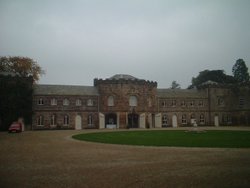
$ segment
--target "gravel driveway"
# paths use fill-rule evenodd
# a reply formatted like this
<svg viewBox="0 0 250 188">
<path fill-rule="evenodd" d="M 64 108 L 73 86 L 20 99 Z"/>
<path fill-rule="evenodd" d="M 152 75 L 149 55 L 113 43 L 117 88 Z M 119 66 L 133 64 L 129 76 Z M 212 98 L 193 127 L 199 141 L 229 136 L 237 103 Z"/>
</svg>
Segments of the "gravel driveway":
<svg viewBox="0 0 250 188">
<path fill-rule="evenodd" d="M 32 187 L 51 188 L 61 187 L 92 188 L 98 187 L 105 188 L 117 188 L 121 187 L 125 188 L 156 187 L 230 187 L 250 187 L 250 149 L 225 149 L 195 148 L 158 147 L 126 146 L 91 143 L 71 139 L 71 135 L 83 132 L 90 132 L 94 130 L 72 131 L 29 131 L 17 134 L 0 133 L 0 188 L 6 188 L 8 187 L 15 188 L 21 187 L 26 188 Z"/>
</svg>

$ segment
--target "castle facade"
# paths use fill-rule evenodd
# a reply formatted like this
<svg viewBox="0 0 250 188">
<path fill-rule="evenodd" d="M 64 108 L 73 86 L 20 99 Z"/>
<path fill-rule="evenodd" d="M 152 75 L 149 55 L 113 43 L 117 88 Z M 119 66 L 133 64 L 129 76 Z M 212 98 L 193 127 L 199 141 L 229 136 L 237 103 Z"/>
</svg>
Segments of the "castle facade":
<svg viewBox="0 0 250 188">
<path fill-rule="evenodd" d="M 129 75 L 118 74 L 106 79 L 94 79 L 94 86 L 52 85 L 36 85 L 34 90 L 33 101 L 33 108 L 32 129 L 80 129 L 93 128 L 97 129 L 112 128 L 156 128 L 169 127 L 192 126 L 209 126 L 232 125 L 250 125 L 250 89 L 245 87 L 236 91 L 230 87 L 224 86 L 220 86 L 215 83 L 204 83 L 203 87 L 199 89 L 161 89 L 157 88 L 157 82 L 149 81 L 143 79 L 139 79 Z"/>
</svg>

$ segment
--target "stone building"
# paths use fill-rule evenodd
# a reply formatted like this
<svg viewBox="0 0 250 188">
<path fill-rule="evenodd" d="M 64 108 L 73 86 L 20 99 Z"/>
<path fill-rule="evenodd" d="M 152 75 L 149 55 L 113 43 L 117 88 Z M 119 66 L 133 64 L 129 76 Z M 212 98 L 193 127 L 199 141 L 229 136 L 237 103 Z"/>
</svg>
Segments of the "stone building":
<svg viewBox="0 0 250 188">
<path fill-rule="evenodd" d="M 33 98 L 33 129 L 58 129 L 115 128 L 155 128 L 168 127 L 191 126 L 199 126 L 210 125 L 214 126 L 225 125 L 250 125 L 250 107 L 249 100 L 250 92 L 249 87 L 242 88 L 236 91 L 230 87 L 220 86 L 215 83 L 205 83 L 201 89 L 158 89 L 156 82 L 139 79 L 129 75 L 118 74 L 106 79 L 94 79 L 94 86 L 78 86 L 56 85 L 36 85 Z"/>
</svg>

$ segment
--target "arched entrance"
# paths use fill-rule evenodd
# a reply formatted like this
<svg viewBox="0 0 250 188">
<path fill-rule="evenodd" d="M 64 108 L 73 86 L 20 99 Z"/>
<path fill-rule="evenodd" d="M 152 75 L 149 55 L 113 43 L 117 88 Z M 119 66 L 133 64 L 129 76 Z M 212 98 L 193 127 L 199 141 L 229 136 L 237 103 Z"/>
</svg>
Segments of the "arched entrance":
<svg viewBox="0 0 250 188">
<path fill-rule="evenodd" d="M 117 128 L 117 115 L 114 113 L 108 113 L 110 114 L 106 114 L 105 117 L 105 128 Z"/>
<path fill-rule="evenodd" d="M 219 126 L 219 117 L 220 116 L 216 115 L 214 117 L 214 124 L 215 126 Z"/>
<path fill-rule="evenodd" d="M 75 129 L 77 130 L 81 130 L 82 128 L 82 119 L 80 115 L 77 115 L 75 118 Z"/>
<path fill-rule="evenodd" d="M 177 116 L 175 115 L 173 115 L 172 120 L 172 125 L 173 127 L 177 127 Z"/>
<path fill-rule="evenodd" d="M 135 113 L 132 113 L 128 114 L 128 124 L 129 128 L 138 128 L 139 126 L 139 115 Z"/>
</svg>

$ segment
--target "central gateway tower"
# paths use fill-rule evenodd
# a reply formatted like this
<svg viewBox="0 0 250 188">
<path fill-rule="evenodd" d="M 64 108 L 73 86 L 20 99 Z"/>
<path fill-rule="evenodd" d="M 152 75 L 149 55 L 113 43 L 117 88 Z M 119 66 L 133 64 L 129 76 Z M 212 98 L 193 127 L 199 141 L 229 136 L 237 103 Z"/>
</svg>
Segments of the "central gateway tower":
<svg viewBox="0 0 250 188">
<path fill-rule="evenodd" d="M 155 114 L 157 109 L 157 102 L 156 98 L 157 90 L 157 82 L 142 80 L 129 75 L 118 74 L 104 80 L 102 79 L 94 79 L 94 86 L 98 89 L 99 93 L 99 124 L 100 128 L 139 128 L 154 127 L 155 118 Z"/>
</svg>

